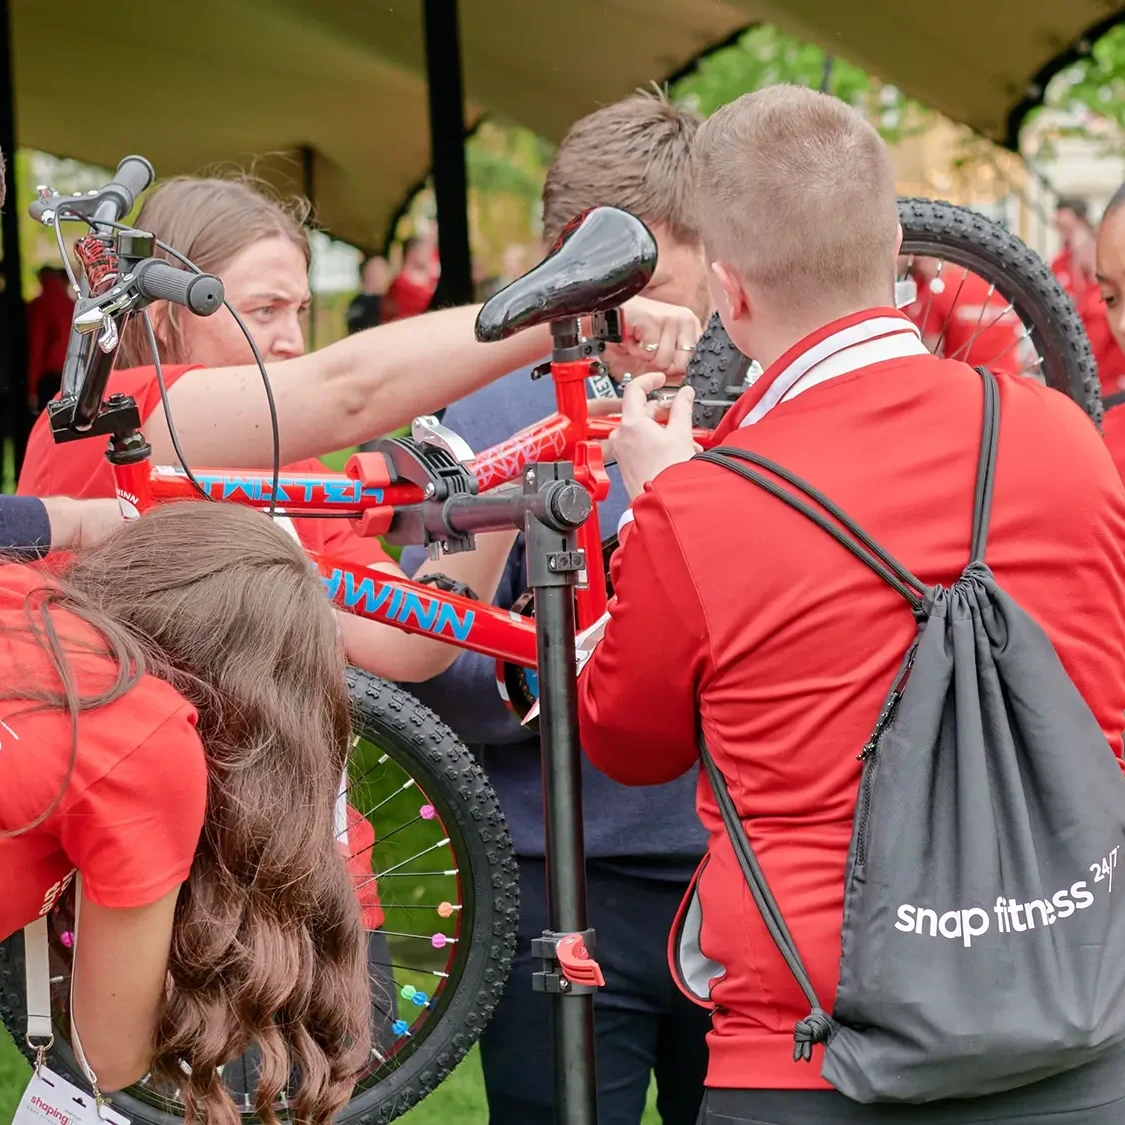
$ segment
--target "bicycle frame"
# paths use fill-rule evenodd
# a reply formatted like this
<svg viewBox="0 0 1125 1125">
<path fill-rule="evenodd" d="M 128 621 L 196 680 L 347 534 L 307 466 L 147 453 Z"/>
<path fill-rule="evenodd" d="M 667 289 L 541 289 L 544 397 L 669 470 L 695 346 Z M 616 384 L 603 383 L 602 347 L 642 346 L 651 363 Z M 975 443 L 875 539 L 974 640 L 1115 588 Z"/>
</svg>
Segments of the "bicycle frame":
<svg viewBox="0 0 1125 1125">
<path fill-rule="evenodd" d="M 594 504 L 593 514 L 578 531 L 579 546 L 586 552 L 587 570 L 576 592 L 578 630 L 591 626 L 606 610 L 607 597 L 596 506 L 611 488 L 599 445 L 617 426 L 616 418 L 590 417 L 585 390 L 590 361 L 551 363 L 550 372 L 556 388 L 557 412 L 476 456 L 468 466 L 482 493 L 519 480 L 528 467 L 541 462 L 573 461 L 575 479 L 587 489 Z M 426 585 L 310 552 L 336 605 L 352 614 L 530 668 L 536 666 L 535 625 L 528 618 Z M 424 490 L 413 484 L 391 483 L 382 453 L 354 454 L 343 473 L 278 475 L 277 512 L 307 516 L 354 517 L 360 535 L 381 535 L 389 529 L 396 510 L 425 502 Z M 202 499 L 182 467 L 152 466 L 147 458 L 127 465 L 113 465 L 118 496 L 125 510 L 142 513 L 158 503 Z M 204 468 L 191 470 L 207 497 L 266 510 L 272 505 L 273 472 Z M 694 437 L 705 448 L 711 444 L 711 432 L 699 430 Z"/>
</svg>

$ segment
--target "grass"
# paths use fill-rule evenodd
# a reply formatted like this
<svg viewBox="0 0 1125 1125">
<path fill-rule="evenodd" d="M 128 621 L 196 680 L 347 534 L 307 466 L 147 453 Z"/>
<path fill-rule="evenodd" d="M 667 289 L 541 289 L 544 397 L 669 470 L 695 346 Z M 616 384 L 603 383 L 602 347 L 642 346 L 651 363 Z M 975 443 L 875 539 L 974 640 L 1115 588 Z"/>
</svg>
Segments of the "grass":
<svg viewBox="0 0 1125 1125">
<path fill-rule="evenodd" d="M 459 1068 L 429 1097 L 411 1112 L 399 1119 L 405 1125 L 479 1125 L 488 1119 L 478 1053 L 475 1048 Z M 0 1035 L 0 1125 L 10 1125 L 24 1088 L 30 1076 L 30 1068 L 11 1040 L 5 1035 Z"/>
<path fill-rule="evenodd" d="M 398 1120 L 405 1125 L 484 1125 L 488 1118 L 478 1052 L 475 1047 L 458 1069 L 427 1098 L 414 1109 Z M 30 1069 L 9 1038 L 0 1032 L 0 1125 L 10 1125 L 23 1090 L 30 1075 Z M 655 1109 L 654 1092 L 651 1088 L 648 1103 L 641 1125 L 659 1125 L 660 1119 Z"/>
<path fill-rule="evenodd" d="M 23 1091 L 30 1076 L 30 1068 L 10 1038 L 5 1034 L 0 1034 L 0 1123 L 7 1125 L 11 1122 Z"/>
</svg>

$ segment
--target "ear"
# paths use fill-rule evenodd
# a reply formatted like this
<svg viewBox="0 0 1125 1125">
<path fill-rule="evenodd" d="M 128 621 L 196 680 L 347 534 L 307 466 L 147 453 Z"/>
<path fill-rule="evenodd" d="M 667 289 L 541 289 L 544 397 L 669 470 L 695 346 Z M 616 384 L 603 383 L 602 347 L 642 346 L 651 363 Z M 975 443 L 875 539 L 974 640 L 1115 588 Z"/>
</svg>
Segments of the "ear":
<svg viewBox="0 0 1125 1125">
<path fill-rule="evenodd" d="M 175 332 L 175 314 L 169 301 L 159 300 L 149 306 L 147 311 L 152 323 L 153 332 L 163 360 L 166 355 L 172 355 L 175 350 L 171 348 L 169 343 Z M 147 337 L 141 337 L 146 340 L 145 346 L 147 349 Z"/>
<path fill-rule="evenodd" d="M 715 261 L 710 264 L 708 272 L 708 282 L 713 301 L 724 323 L 729 325 L 746 318 L 750 311 L 748 298 L 740 276 L 734 268 L 724 261 Z"/>
</svg>

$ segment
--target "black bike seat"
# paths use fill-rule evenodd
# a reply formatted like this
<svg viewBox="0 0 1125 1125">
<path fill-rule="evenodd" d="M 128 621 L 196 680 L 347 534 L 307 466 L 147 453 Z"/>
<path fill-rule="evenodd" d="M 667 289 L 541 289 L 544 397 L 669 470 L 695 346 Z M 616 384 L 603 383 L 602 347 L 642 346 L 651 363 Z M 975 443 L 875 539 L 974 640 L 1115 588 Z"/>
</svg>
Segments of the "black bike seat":
<svg viewBox="0 0 1125 1125">
<path fill-rule="evenodd" d="M 494 342 L 536 325 L 614 309 L 643 290 L 653 275 L 657 259 L 656 241 L 642 221 L 628 212 L 603 205 L 585 211 L 569 223 L 545 259 L 489 299 L 481 309 L 476 320 L 476 338 L 482 342 Z"/>
</svg>

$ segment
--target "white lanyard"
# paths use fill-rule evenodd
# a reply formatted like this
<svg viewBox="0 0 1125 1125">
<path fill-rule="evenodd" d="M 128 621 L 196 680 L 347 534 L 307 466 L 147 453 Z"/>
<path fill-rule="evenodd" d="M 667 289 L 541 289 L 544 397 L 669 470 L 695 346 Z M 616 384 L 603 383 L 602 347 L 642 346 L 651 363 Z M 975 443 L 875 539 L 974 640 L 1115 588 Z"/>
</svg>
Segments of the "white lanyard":
<svg viewBox="0 0 1125 1125">
<path fill-rule="evenodd" d="M 46 915 L 42 916 L 24 928 L 25 967 L 28 1046 L 36 1051 L 36 1071 L 40 1070 L 54 1041 L 51 1011 L 49 947 Z M 73 1002 L 77 960 L 77 947 L 82 886 L 81 876 L 77 875 L 75 889 L 75 911 L 70 1001 L 71 1015 L 71 1043 L 74 1055 L 92 1089 L 100 1116 L 105 1100 L 97 1085 L 97 1078 L 87 1061 L 74 1020 Z"/>
</svg>

